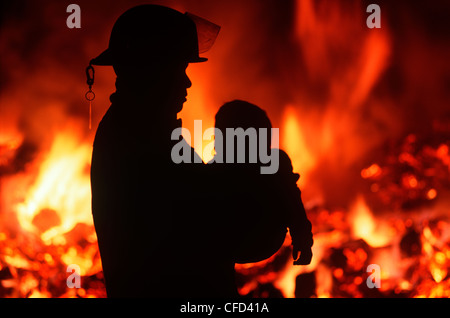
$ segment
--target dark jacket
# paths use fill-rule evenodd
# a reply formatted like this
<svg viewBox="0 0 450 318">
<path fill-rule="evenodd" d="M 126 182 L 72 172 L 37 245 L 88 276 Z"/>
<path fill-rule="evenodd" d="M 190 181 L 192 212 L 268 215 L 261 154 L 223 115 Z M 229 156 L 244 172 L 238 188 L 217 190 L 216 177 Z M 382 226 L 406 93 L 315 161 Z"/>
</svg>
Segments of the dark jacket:
<svg viewBox="0 0 450 318">
<path fill-rule="evenodd" d="M 157 118 L 146 118 L 135 117 L 127 111 L 126 104 L 135 101 L 112 94 L 112 104 L 99 125 L 94 142 L 91 169 L 92 209 L 105 278 L 108 297 L 154 297 L 231 296 L 235 293 L 231 262 L 227 262 L 211 251 L 215 246 L 208 239 L 208 222 L 202 202 L 203 194 L 201 190 L 207 183 L 206 179 L 207 173 L 203 164 L 176 164 L 172 162 L 170 155 L 173 145 L 179 141 L 170 141 L 170 134 L 174 128 L 181 126 L 180 120 L 164 121 Z M 148 104 L 149 108 L 159 106 Z M 191 147 L 193 156 L 197 156 Z"/>
</svg>

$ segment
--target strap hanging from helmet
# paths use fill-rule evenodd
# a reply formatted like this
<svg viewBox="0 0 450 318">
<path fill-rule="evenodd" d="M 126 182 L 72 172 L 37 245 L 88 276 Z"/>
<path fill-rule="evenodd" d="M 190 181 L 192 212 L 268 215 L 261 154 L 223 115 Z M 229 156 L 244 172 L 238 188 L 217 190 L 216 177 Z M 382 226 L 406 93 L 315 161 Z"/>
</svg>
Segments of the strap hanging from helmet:
<svg viewBox="0 0 450 318">
<path fill-rule="evenodd" d="M 92 90 L 92 87 L 94 83 L 95 71 L 92 65 L 92 61 L 91 60 L 86 70 L 87 84 L 89 88 L 85 95 L 85 97 L 89 102 L 89 130 L 91 129 L 92 123 L 92 102 L 95 98 L 95 94 Z"/>
</svg>

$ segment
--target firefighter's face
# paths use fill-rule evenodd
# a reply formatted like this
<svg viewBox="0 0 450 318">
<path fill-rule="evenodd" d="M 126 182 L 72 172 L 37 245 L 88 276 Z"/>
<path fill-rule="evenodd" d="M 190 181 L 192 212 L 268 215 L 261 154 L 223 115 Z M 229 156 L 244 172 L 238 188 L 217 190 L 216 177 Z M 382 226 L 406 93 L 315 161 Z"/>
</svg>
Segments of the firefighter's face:
<svg viewBox="0 0 450 318">
<path fill-rule="evenodd" d="M 187 99 L 187 89 L 191 87 L 192 84 L 186 72 L 188 66 L 188 62 L 176 62 L 172 61 L 168 63 L 163 63 L 155 68 L 150 69 L 146 71 L 149 77 L 148 86 L 147 88 L 152 97 L 165 102 L 165 107 L 169 107 L 168 111 L 172 113 L 175 112 L 177 113 L 181 111 L 184 103 Z"/>
<path fill-rule="evenodd" d="M 162 103 L 161 106 L 165 108 L 160 110 L 172 113 L 181 111 L 186 100 L 187 96 L 187 90 L 192 84 L 186 72 L 188 66 L 188 62 L 170 60 L 172 61 L 165 61 L 153 62 L 146 65 L 120 67 L 115 65 L 115 70 L 117 75 L 125 79 L 136 93 L 146 98 Z"/>
<path fill-rule="evenodd" d="M 192 83 L 189 78 L 186 72 L 189 63 L 179 63 L 177 64 L 170 65 L 167 71 L 168 78 L 166 83 L 168 88 L 169 88 L 167 97 L 170 105 L 174 105 L 176 108 L 176 112 L 180 112 L 182 110 L 184 102 L 186 102 L 187 98 L 187 89 L 191 87 Z"/>
</svg>

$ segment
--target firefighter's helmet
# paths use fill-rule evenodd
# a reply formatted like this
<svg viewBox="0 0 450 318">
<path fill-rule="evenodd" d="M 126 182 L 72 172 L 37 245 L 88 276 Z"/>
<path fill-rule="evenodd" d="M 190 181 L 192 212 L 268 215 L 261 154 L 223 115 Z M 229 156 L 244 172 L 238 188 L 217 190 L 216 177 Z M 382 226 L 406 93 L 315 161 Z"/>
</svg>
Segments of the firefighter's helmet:
<svg viewBox="0 0 450 318">
<path fill-rule="evenodd" d="M 203 62 L 208 60 L 198 54 L 205 52 L 212 46 L 219 31 L 220 27 L 204 19 L 188 13 L 183 13 L 167 7 L 156 5 L 139 5 L 128 10 L 120 16 L 114 25 L 111 34 L 108 48 L 97 57 L 91 60 L 90 64 L 95 65 L 140 65 L 141 63 L 180 60 L 190 63 Z"/>
</svg>

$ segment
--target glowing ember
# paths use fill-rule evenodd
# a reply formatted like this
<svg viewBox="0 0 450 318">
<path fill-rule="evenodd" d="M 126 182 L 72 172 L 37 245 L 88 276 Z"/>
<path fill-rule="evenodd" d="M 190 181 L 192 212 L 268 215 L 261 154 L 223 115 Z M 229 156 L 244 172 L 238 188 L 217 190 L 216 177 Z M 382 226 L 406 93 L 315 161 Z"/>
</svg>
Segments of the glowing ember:
<svg viewBox="0 0 450 318">
<path fill-rule="evenodd" d="M 367 178 L 376 177 L 380 175 L 381 173 L 381 168 L 376 164 L 372 164 L 371 166 L 361 171 L 361 176 L 366 179 Z"/>
</svg>

